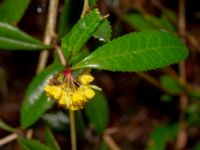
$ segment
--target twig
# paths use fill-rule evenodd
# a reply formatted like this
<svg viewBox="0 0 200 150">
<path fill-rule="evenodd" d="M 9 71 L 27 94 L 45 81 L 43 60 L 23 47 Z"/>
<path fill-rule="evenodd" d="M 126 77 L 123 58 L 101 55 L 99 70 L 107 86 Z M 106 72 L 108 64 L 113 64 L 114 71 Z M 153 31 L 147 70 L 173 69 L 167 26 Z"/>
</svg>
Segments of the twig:
<svg viewBox="0 0 200 150">
<path fill-rule="evenodd" d="M 26 137 L 29 139 L 31 139 L 33 135 L 33 129 L 29 129 L 26 133 Z"/>
<path fill-rule="evenodd" d="M 118 130 L 116 128 L 113 128 L 105 130 L 104 134 L 103 135 L 103 139 L 107 145 L 108 145 L 111 150 L 120 150 L 120 148 L 113 139 L 110 134 L 112 134 L 116 132 Z"/>
<path fill-rule="evenodd" d="M 83 9 L 81 14 L 81 18 L 85 16 L 85 15 L 89 9 L 89 0 L 84 0 L 84 4 Z"/>
<path fill-rule="evenodd" d="M 186 95 L 184 93 L 180 95 L 180 109 L 181 111 L 179 117 L 179 128 L 180 126 L 179 132 L 177 136 L 176 145 L 176 150 L 183 150 L 185 148 L 187 141 L 186 123 L 185 120 L 184 115 L 184 111 L 187 107 L 188 103 L 188 99 Z M 186 33 L 186 29 L 185 12 L 185 0 L 179 0 L 179 11 L 178 27 L 179 33 L 181 37 L 185 37 Z M 184 61 L 180 62 L 179 64 L 180 80 L 183 85 L 185 85 L 186 81 L 185 63 Z"/>
<path fill-rule="evenodd" d="M 60 47 L 56 45 L 55 44 L 55 48 L 59 58 L 61 64 L 64 66 L 67 64 L 64 56 Z"/>
<path fill-rule="evenodd" d="M 44 44 L 49 45 L 51 44 L 52 38 L 53 38 L 56 25 L 56 24 L 58 9 L 59 0 L 50 0 L 49 3 L 48 14 L 46 27 L 45 31 L 44 40 Z M 41 72 L 44 69 L 46 65 L 49 53 L 47 50 L 43 50 L 40 54 L 39 58 L 39 62 L 37 68 L 37 73 Z"/>
<path fill-rule="evenodd" d="M 161 90 L 163 90 L 160 86 L 159 82 L 154 78 L 148 74 L 143 72 L 139 72 L 141 73 L 137 73 L 137 75 L 143 78 L 156 87 Z"/>
<path fill-rule="evenodd" d="M 74 111 L 70 110 L 69 111 L 70 125 L 70 130 L 71 138 L 72 150 L 77 150 L 76 137 L 75 121 Z"/>
<path fill-rule="evenodd" d="M 17 133 L 13 133 L 1 139 L 0 140 L 0 146 L 2 146 L 15 140 L 18 138 L 18 134 Z"/>
</svg>

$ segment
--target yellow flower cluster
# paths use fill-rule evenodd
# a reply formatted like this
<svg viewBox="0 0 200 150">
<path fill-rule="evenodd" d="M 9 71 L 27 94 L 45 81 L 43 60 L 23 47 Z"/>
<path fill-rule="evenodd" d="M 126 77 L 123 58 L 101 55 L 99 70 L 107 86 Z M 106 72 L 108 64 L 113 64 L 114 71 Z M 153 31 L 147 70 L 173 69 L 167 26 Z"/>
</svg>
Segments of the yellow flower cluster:
<svg viewBox="0 0 200 150">
<path fill-rule="evenodd" d="M 94 79 L 90 74 L 84 74 L 79 76 L 77 81 L 73 79 L 72 74 L 71 76 L 70 74 L 66 76 L 61 84 L 57 85 L 50 85 L 50 84 L 45 86 L 44 90 L 50 98 L 54 99 L 60 106 L 67 108 L 71 110 L 77 110 L 82 109 L 86 102 L 87 102 L 95 96 L 95 93 L 90 84 Z"/>
</svg>

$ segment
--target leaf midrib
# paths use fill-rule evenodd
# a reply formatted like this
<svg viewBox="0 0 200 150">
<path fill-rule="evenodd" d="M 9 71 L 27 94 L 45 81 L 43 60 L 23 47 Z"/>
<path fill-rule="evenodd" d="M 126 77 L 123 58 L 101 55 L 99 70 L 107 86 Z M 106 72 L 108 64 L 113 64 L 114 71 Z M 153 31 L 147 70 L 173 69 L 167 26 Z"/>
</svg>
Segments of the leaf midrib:
<svg viewBox="0 0 200 150">
<path fill-rule="evenodd" d="M 168 46 L 170 47 L 161 47 L 151 48 L 144 50 L 139 49 L 135 51 L 129 52 L 130 51 L 119 54 L 116 54 L 108 55 L 105 57 L 98 57 L 98 60 L 104 60 L 105 58 L 108 59 L 112 59 L 114 57 L 126 57 L 128 55 L 133 55 L 141 53 L 146 53 L 144 52 L 153 51 L 151 52 L 155 51 L 160 52 L 156 50 L 159 49 L 170 49 L 168 48 L 172 49 L 176 49 L 179 48 L 180 50 L 184 50 L 186 49 L 182 47 L 178 47 L 172 46 L 173 47 Z M 86 61 L 90 60 L 92 57 L 96 55 L 96 52 L 95 55 L 92 56 L 92 54 L 90 58 L 89 56 L 88 59 L 83 60 L 83 63 Z"/>
</svg>

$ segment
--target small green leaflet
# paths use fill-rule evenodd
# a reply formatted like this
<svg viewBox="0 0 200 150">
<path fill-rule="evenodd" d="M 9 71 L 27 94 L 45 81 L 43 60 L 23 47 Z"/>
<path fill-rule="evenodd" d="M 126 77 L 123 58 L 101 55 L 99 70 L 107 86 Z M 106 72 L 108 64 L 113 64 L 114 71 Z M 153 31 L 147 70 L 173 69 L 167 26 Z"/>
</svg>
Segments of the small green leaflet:
<svg viewBox="0 0 200 150">
<path fill-rule="evenodd" d="M 18 138 L 18 141 L 21 146 L 22 146 L 23 150 L 53 150 L 51 148 L 43 144 L 36 140 L 23 138 Z"/>
<path fill-rule="evenodd" d="M 184 87 L 178 82 L 180 81 L 178 81 L 172 77 L 168 75 L 164 75 L 160 77 L 160 81 L 161 87 L 167 91 L 171 94 L 180 94 L 184 91 Z"/>
<path fill-rule="evenodd" d="M 172 34 L 168 32 L 154 31 L 144 31 L 142 32 L 131 33 L 118 38 L 107 43 L 97 49 L 79 63 L 74 66 L 73 65 L 73 69 L 85 68 L 87 67 L 105 70 L 116 71 L 127 71 L 132 72 L 147 71 L 153 69 L 164 67 L 168 65 L 176 63 L 187 58 L 188 54 L 188 51 L 186 47 L 183 43 L 177 36 Z"/>
<path fill-rule="evenodd" d="M 93 35 L 93 36 L 101 41 L 106 42 L 110 41 L 111 35 L 112 30 L 111 29 L 110 22 L 106 19 L 105 19 L 102 24 L 98 27 L 96 31 Z"/>
<path fill-rule="evenodd" d="M 27 8 L 29 3 L 30 3 L 30 0 L 4 0 L 2 4 L 0 6 L 0 20 L 1 22 L 5 22 L 10 24 L 14 24 L 18 23 L 24 14 Z"/>
<path fill-rule="evenodd" d="M 46 144 L 50 147 L 52 148 L 50 149 L 56 150 L 60 150 L 60 148 L 51 130 L 49 129 L 51 128 L 46 127 L 45 130 L 45 138 Z"/>
<path fill-rule="evenodd" d="M 171 140 L 176 137 L 178 130 L 178 124 L 176 123 L 168 125 L 166 124 L 162 124 L 155 128 L 152 132 L 150 136 L 150 139 L 147 146 L 146 150 L 165 150 L 167 145 L 167 143 L 170 139 Z"/>
<path fill-rule="evenodd" d="M 33 124 L 41 117 L 43 113 L 47 110 L 53 105 L 53 101 L 48 101 L 43 89 L 44 87 L 47 83 L 49 78 L 54 74 L 63 69 L 63 67 L 59 64 L 55 63 L 49 66 L 49 67 L 39 74 L 33 78 L 33 79 L 29 85 L 26 92 L 24 101 L 20 110 L 20 119 L 22 128 L 27 128 L 31 126 Z"/>
<path fill-rule="evenodd" d="M 3 129 L 10 132 L 16 132 L 18 130 L 14 128 L 5 123 L 4 121 L 0 119 L 0 129 Z"/>
<path fill-rule="evenodd" d="M 66 59 L 68 59 L 69 56 L 72 55 L 76 54 L 77 52 L 81 50 L 81 49 L 87 41 L 92 35 L 96 30 L 98 26 L 102 23 L 104 19 L 101 17 L 99 11 L 96 9 L 94 9 L 94 10 L 88 13 L 75 24 L 70 32 L 64 36 L 62 40 L 61 47 L 63 51 L 63 53 Z"/>
<path fill-rule="evenodd" d="M 0 21 L 0 47 L 1 49 L 12 50 L 38 50 L 50 48 L 51 47 L 43 44 L 43 43 L 36 39 L 30 36 L 24 32 L 15 27 L 12 26 L 6 23 L 1 23 Z"/>
<path fill-rule="evenodd" d="M 139 31 L 148 30 L 155 30 L 166 29 L 166 30 L 175 32 L 175 29 L 172 23 L 163 16 L 161 17 L 156 17 L 151 15 L 135 13 L 128 13 L 130 14 L 126 14 L 123 18 L 128 24 Z"/>
</svg>

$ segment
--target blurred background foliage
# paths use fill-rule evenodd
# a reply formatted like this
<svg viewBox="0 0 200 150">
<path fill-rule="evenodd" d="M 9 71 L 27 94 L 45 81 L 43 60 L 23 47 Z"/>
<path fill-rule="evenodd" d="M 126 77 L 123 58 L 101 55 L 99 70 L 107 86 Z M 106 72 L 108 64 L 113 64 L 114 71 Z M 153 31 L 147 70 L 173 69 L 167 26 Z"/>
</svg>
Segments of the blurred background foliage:
<svg viewBox="0 0 200 150">
<path fill-rule="evenodd" d="M 104 94 L 98 93 L 94 100 L 87 104 L 84 110 L 76 113 L 76 124 L 78 139 L 78 149 L 99 149 L 106 150 L 110 149 L 137 150 L 200 150 L 200 87 L 199 47 L 200 2 L 193 0 L 185 0 L 185 6 L 181 4 L 182 0 L 176 1 L 170 0 L 90 0 L 90 4 L 91 8 L 97 7 L 103 15 L 109 14 L 109 19 L 112 29 L 112 34 L 111 39 L 130 32 L 149 30 L 166 30 L 170 32 L 179 34 L 190 50 L 190 56 L 185 63 L 185 73 L 184 75 L 180 73 L 180 65 L 175 65 L 162 69 L 141 73 L 126 73 L 102 71 L 93 71 L 96 84 L 103 89 Z M 37 66 L 39 51 L 11 51 L 1 50 L 0 55 L 0 119 L 1 117 L 0 127 L 5 130 L 0 130 L 0 137 L 1 139 L 13 132 L 18 132 L 20 124 L 19 112 L 24 98 L 26 88 L 35 74 Z M 48 0 L 25 0 L 21 3 L 16 0 L 15 5 L 12 5 L 15 0 L 1 0 L 0 11 L 0 21 L 16 25 L 23 31 L 40 40 L 43 39 L 47 14 L 48 4 Z M 38 122 L 34 124 L 33 139 L 38 139 L 57 150 L 60 150 L 58 143 L 62 149 L 70 148 L 69 121 L 68 114 L 55 106 L 46 112 Z M 57 24 L 57 35 L 59 38 L 69 31 L 79 18 L 82 10 L 83 0 L 61 0 L 59 7 L 59 18 Z M 40 147 L 46 148 L 36 141 L 27 141 L 21 137 L 18 141 L 24 148 L 27 145 L 35 145 L 34 149 Z M 95 38 L 91 38 L 85 48 L 93 50 L 104 42 L 99 41 Z M 16 150 L 20 149 L 18 142 L 12 142 L 0 147 L 0 149 L 7 150 Z M 181 16 L 186 19 L 185 23 L 186 28 L 181 28 L 180 21 Z M 49 61 L 53 60 L 55 54 L 51 53 Z M 6 12 L 8 7 L 14 7 L 11 12 Z M 184 7 L 186 11 L 178 11 Z M 186 80 L 182 80 L 185 76 Z"/>
</svg>

